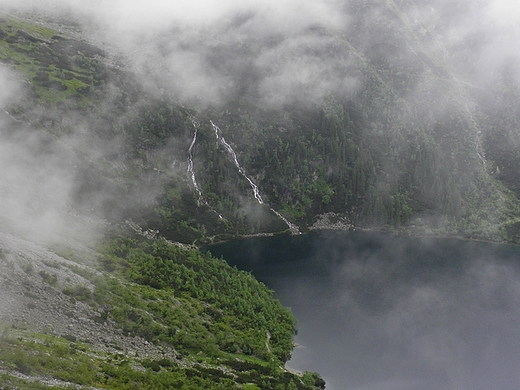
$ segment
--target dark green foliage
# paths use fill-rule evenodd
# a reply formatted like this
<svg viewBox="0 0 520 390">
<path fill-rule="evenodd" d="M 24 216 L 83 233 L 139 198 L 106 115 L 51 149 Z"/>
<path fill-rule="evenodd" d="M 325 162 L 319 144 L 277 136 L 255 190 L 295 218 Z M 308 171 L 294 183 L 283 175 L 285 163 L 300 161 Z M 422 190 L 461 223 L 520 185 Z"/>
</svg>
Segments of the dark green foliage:
<svg viewBox="0 0 520 390">
<path fill-rule="evenodd" d="M 62 292 L 66 295 L 67 295 L 81 301 L 87 301 L 91 299 L 92 295 L 90 289 L 84 286 L 83 286 L 77 285 L 79 286 L 65 288 Z"/>
<path fill-rule="evenodd" d="M 55 285 L 57 281 L 57 276 L 54 274 L 50 274 L 43 270 L 39 272 L 39 274 L 45 282 L 51 285 Z"/>
<path fill-rule="evenodd" d="M 176 359 L 182 358 L 198 362 L 186 368 L 169 359 L 145 359 L 139 362 L 146 372 L 133 369 L 127 357 L 101 364 L 96 379 L 106 387 L 125 389 L 132 383 L 138 383 L 147 388 L 186 388 L 231 389 L 250 384 L 262 389 L 291 388 L 305 390 L 320 389 L 319 385 L 286 372 L 281 368 L 290 355 L 293 346 L 292 341 L 295 330 L 295 319 L 273 296 L 273 292 L 253 278 L 251 274 L 231 267 L 223 260 L 216 259 L 195 249 L 184 249 L 162 240 L 132 239 L 121 237 L 105 242 L 101 250 L 100 265 L 111 272 L 112 276 L 91 278 L 96 285 L 92 303 L 103 309 L 98 321 L 115 320 L 122 328 L 125 334 L 138 335 L 153 343 L 171 345 L 178 353 Z M 68 289 L 70 296 L 82 295 L 83 288 Z"/>
<path fill-rule="evenodd" d="M 115 281 L 109 286 L 96 290 L 97 300 L 106 300 L 106 289 L 121 297 L 121 301 L 106 302 L 115 306 L 111 313 L 112 318 L 122 322 L 126 331 L 139 334 L 147 339 L 154 341 L 162 340 L 170 342 L 188 352 L 197 352 L 201 350 L 210 355 L 240 352 L 267 360 L 274 356 L 284 363 L 289 358 L 292 347 L 292 338 L 295 332 L 295 319 L 273 296 L 273 292 L 254 279 L 251 274 L 229 267 L 225 261 L 212 258 L 209 254 L 203 254 L 196 250 L 186 250 L 163 241 L 134 241 L 119 238 L 105 245 L 103 264 L 110 263 L 110 269 L 117 269 L 133 281 L 160 291 L 142 290 L 140 297 L 134 295 L 123 297 L 124 288 Z M 146 306 L 138 301 L 146 297 L 150 297 Z M 268 348 L 266 345 L 267 332 L 271 335 Z"/>
</svg>

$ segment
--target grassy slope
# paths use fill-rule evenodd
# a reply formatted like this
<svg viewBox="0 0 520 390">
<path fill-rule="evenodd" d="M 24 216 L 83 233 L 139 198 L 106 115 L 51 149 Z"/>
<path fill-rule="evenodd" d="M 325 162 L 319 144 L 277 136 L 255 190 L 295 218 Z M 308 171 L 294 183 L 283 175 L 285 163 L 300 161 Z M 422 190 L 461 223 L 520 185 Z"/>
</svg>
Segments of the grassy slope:
<svg viewBox="0 0 520 390">
<path fill-rule="evenodd" d="M 68 39 L 62 36 L 56 31 L 8 16 L 2 16 L 0 20 L 0 61 L 12 66 L 22 73 L 24 78 L 31 82 L 33 95 L 39 103 L 55 104 L 68 99 L 79 99 L 82 105 L 92 104 L 86 96 L 94 84 L 99 85 L 103 80 L 101 75 L 96 73 L 96 69 L 91 62 L 94 56 L 102 56 L 103 52 L 87 44 Z"/>
</svg>

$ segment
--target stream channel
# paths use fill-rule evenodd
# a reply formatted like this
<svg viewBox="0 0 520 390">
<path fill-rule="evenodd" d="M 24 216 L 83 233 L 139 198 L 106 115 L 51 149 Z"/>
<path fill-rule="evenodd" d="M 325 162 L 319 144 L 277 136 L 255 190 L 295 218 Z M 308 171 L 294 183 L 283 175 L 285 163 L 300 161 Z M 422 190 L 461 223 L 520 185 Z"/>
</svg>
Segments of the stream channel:
<svg viewBox="0 0 520 390">
<path fill-rule="evenodd" d="M 218 257 L 223 256 L 230 264 L 249 272 L 272 289 L 283 304 L 291 309 L 298 321 L 297 345 L 287 366 L 294 370 L 319 372 L 327 383 L 327 390 L 481 390 L 517 390 L 520 385 L 520 246 L 450 239 L 396 236 L 388 233 L 320 231 L 297 236 L 263 237 L 233 241 L 203 248 Z"/>
</svg>

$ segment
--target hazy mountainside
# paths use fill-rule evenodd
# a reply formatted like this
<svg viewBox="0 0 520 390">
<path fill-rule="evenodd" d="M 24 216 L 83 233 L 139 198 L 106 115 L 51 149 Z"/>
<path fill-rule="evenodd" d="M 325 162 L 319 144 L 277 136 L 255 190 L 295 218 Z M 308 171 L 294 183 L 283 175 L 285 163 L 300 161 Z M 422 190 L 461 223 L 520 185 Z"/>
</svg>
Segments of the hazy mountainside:
<svg viewBox="0 0 520 390">
<path fill-rule="evenodd" d="M 447 27 L 431 21 L 410 18 L 413 3 L 350 2 L 345 7 L 351 18 L 341 30 L 315 26 L 296 33 L 253 35 L 247 28 L 254 16 L 236 16 L 226 30 L 213 31 L 212 39 L 183 40 L 182 52 L 164 36 L 158 44 L 162 60 L 196 51 L 208 71 L 207 95 L 186 98 L 167 87 L 177 76 L 170 70 L 149 69 L 146 78 L 130 66 L 117 68 L 114 55 L 85 42 L 72 39 L 51 30 L 9 18 L 2 20 L 2 61 L 30 83 L 20 87 L 27 99 L 3 104 L 11 123 L 10 137 L 28 127 L 46 129 L 37 136 L 53 138 L 75 166 L 68 200 L 76 210 L 83 208 L 115 222 L 132 218 L 144 227 L 160 230 L 160 234 L 176 241 L 191 243 L 219 235 L 285 231 L 293 222 L 305 231 L 323 214 L 343 219 L 348 226 L 401 228 L 422 233 L 454 234 L 476 238 L 513 240 L 518 206 L 515 164 L 516 82 L 508 73 L 508 65 L 499 70 L 503 75 L 492 87 L 471 84 L 473 76 L 459 59 L 461 50 L 452 54 L 436 31 Z M 224 98 L 211 100 L 214 79 L 228 81 L 220 90 Z M 232 31 L 243 31 L 245 38 L 237 39 Z"/>
<path fill-rule="evenodd" d="M 25 9 L 5 1 L 5 12 L 0 17 L 0 207 L 2 287 L 2 321 L 18 328 L 5 327 L 0 346 L 4 386 L 27 386 L 40 375 L 87 386 L 130 388 L 137 382 L 151 388 L 174 386 L 214 388 L 320 388 L 324 384 L 317 374 L 293 375 L 282 368 L 290 354 L 296 322 L 265 287 L 251 277 L 189 246 L 251 234 L 293 233 L 319 227 L 389 229 L 415 234 L 434 234 L 519 242 L 518 122 L 519 84 L 515 57 L 499 56 L 492 33 L 459 23 L 463 15 L 478 8 L 436 2 L 435 7 L 411 1 L 352 1 L 327 6 L 319 2 L 302 6 L 297 19 L 290 4 L 265 9 L 247 1 L 243 7 L 205 14 L 184 10 L 185 22 L 156 21 L 145 12 L 132 23 L 105 19 L 118 9 L 106 4 L 106 14 L 77 4 L 63 14 L 37 8 Z M 45 325 L 38 315 L 54 304 L 53 316 L 65 320 Z M 78 364 L 78 377 L 65 376 L 65 364 Z M 44 365 L 46 354 L 59 356 L 51 368 Z M 31 245 L 38 246 L 37 253 L 29 255 Z M 54 327 L 52 339 L 44 334 Z M 490 65 L 489 54 L 498 60 Z"/>
</svg>

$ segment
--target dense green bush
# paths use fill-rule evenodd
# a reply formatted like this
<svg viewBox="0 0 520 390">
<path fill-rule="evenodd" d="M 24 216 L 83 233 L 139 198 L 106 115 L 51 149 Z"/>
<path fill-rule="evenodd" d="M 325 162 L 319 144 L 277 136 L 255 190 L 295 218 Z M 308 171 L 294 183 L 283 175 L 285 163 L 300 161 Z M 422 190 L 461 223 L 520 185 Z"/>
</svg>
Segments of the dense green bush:
<svg viewBox="0 0 520 390">
<path fill-rule="evenodd" d="M 125 331 L 137 333 L 150 340 L 169 341 L 178 347 L 194 352 L 201 350 L 211 355 L 226 353 L 240 352 L 268 360 L 272 357 L 284 362 L 290 357 L 293 336 L 296 330 L 295 320 L 288 309 L 284 308 L 273 296 L 273 292 L 248 273 L 232 268 L 223 260 L 216 259 L 197 250 L 185 250 L 162 240 L 150 241 L 121 238 L 112 240 L 104 246 L 102 264 L 110 270 L 116 269 L 131 281 L 139 283 L 142 287 L 138 291 L 126 291 L 123 285 L 115 280 L 110 281 L 110 295 L 106 293 L 107 286 L 97 288 L 95 296 L 100 300 L 106 300 L 106 296 L 114 296 L 111 316 L 123 323 Z M 268 331 L 271 336 L 267 344 Z M 182 310 L 177 310 L 177 306 L 182 306 Z"/>
</svg>

